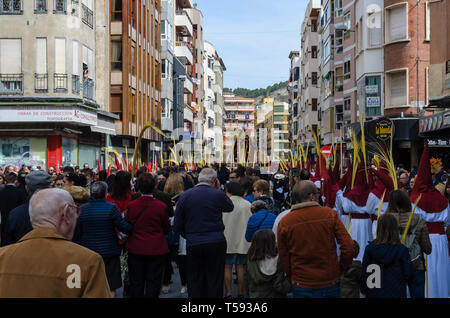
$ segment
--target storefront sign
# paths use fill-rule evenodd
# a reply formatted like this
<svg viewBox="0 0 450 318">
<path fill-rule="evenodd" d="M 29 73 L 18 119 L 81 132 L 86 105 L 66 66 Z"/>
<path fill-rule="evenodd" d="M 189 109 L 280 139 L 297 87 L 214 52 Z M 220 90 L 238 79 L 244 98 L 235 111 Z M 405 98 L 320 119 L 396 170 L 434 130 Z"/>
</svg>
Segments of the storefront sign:
<svg viewBox="0 0 450 318">
<path fill-rule="evenodd" d="M 366 100 L 366 107 L 380 107 L 380 97 L 367 97 Z"/>
<path fill-rule="evenodd" d="M 14 106 L 0 109 L 0 122 L 69 122 L 88 125 L 97 125 L 97 116 L 96 112 L 80 108 L 81 107 L 49 106 Z"/>
<path fill-rule="evenodd" d="M 378 94 L 378 85 L 367 85 L 366 88 L 366 94 Z"/>
<path fill-rule="evenodd" d="M 393 122 L 387 118 L 382 118 L 376 123 L 375 132 L 376 138 L 380 140 L 385 141 L 389 139 L 393 133 Z"/>
<path fill-rule="evenodd" d="M 450 146 L 450 140 L 445 140 L 440 139 L 436 140 L 428 140 L 428 145 L 431 146 L 438 146 L 436 147 L 443 146 Z"/>
</svg>

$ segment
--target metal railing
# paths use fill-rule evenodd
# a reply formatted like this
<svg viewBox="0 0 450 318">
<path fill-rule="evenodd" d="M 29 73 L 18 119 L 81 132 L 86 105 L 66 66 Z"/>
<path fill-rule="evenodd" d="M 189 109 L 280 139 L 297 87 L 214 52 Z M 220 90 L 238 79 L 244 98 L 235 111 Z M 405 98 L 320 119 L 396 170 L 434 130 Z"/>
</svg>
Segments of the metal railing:
<svg viewBox="0 0 450 318">
<path fill-rule="evenodd" d="M 82 21 L 91 28 L 93 28 L 93 19 L 94 21 L 93 15 L 93 11 L 83 4 L 82 5 Z"/>
<path fill-rule="evenodd" d="M 54 92 L 67 92 L 67 88 L 68 84 L 67 82 L 68 76 L 67 74 L 57 73 L 55 73 L 54 76 Z"/>
<path fill-rule="evenodd" d="M 75 94 L 79 94 L 81 89 L 80 75 L 72 75 L 72 92 Z"/>
<path fill-rule="evenodd" d="M 0 14 L 21 14 L 22 12 L 22 0 L 0 0 Z"/>
<path fill-rule="evenodd" d="M 89 78 L 85 78 L 83 81 L 83 97 L 89 99 L 93 100 L 94 98 L 94 82 L 93 80 Z"/>
<path fill-rule="evenodd" d="M 21 74 L 0 74 L 0 94 L 2 95 L 13 94 L 22 94 L 23 92 L 23 74 L 19 73 Z"/>
<path fill-rule="evenodd" d="M 48 74 L 39 74 L 35 73 L 35 92 L 38 93 L 44 93 L 48 92 Z"/>
</svg>

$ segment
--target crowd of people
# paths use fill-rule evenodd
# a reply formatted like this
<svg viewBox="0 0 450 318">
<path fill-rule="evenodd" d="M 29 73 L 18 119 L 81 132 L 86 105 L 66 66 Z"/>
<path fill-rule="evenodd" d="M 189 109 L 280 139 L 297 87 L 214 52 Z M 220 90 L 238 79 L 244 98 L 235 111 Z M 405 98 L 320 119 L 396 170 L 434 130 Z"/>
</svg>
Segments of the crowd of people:
<svg viewBox="0 0 450 318">
<path fill-rule="evenodd" d="M 254 167 L 216 165 L 187 170 L 184 166 L 173 166 L 150 171 L 144 166 L 133 173 L 117 169 L 99 170 L 88 167 L 65 167 L 60 171 L 52 167 L 45 171 L 37 167 L 6 167 L 0 171 L 1 246 L 0 251 L 0 297 L 115 297 L 118 290 L 123 287 L 123 296 L 157 298 L 173 289 L 174 275 L 178 275 L 181 282 L 180 294 L 190 298 L 285 298 L 373 298 L 445 298 L 450 297 L 450 267 L 448 238 L 450 221 L 450 180 L 443 169 L 432 173 L 426 147 L 419 166 L 407 172 L 400 164 L 394 184 L 381 169 L 359 166 L 352 179 L 351 164 L 341 176 L 317 162 L 314 168 L 294 168 L 269 175 Z M 374 264 L 380 271 L 380 277 L 373 279 Z M 79 277 L 70 276 L 74 268 L 78 268 Z M 233 294 L 233 282 L 237 285 L 237 294 Z"/>
</svg>

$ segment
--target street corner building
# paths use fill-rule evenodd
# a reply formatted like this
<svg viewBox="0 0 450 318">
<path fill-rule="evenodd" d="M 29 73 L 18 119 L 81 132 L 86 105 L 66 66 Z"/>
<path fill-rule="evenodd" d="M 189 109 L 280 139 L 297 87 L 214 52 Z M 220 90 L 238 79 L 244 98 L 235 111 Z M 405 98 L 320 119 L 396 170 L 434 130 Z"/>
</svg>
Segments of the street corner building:
<svg viewBox="0 0 450 318">
<path fill-rule="evenodd" d="M 0 18 L 2 27 L 0 31 L 0 165 L 35 165 L 43 168 L 81 165 L 86 163 L 95 168 L 99 159 L 105 168 L 105 147 L 113 147 L 124 154 L 128 145 L 131 149 L 144 124 L 151 120 L 158 128 L 161 124 L 160 29 L 160 1 L 143 1 L 45 0 L 0 0 Z M 141 151 L 142 156 L 148 155 L 152 144 L 160 143 L 162 138 L 154 131 L 147 130 L 144 135 Z"/>
</svg>

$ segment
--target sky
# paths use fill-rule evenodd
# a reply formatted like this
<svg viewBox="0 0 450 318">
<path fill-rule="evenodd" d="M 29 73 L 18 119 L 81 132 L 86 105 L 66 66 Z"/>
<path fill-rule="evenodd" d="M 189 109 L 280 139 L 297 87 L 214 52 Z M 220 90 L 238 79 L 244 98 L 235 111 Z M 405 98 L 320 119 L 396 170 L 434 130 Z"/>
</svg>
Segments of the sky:
<svg viewBox="0 0 450 318">
<path fill-rule="evenodd" d="M 227 69 L 224 74 L 224 87 L 234 89 L 239 87 L 251 89 L 264 88 L 275 83 L 289 80 L 290 59 L 288 58 L 290 51 L 300 51 L 300 30 L 308 0 L 193 0 L 193 3 L 197 3 L 197 9 L 201 10 L 203 17 L 204 40 L 213 44 Z"/>
</svg>

